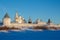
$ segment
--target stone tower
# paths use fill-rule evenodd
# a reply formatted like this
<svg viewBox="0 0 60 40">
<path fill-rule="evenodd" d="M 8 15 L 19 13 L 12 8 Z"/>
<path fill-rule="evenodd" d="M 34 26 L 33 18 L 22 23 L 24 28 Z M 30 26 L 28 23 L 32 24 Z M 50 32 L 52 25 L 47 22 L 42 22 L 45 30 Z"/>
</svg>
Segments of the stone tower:
<svg viewBox="0 0 60 40">
<path fill-rule="evenodd" d="M 6 26 L 8 26 L 12 23 L 11 22 L 9 15 L 6 13 L 3 20 L 3 24 Z"/>
</svg>

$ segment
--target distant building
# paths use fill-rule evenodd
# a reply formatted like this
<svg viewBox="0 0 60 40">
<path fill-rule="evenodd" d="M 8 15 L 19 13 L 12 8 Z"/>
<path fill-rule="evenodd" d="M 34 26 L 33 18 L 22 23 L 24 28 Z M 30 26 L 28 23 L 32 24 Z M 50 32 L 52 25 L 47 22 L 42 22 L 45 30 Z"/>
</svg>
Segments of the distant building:
<svg viewBox="0 0 60 40">
<path fill-rule="evenodd" d="M 25 19 L 22 17 L 17 14 L 19 13 L 16 13 L 15 20 L 15 22 L 11 22 L 11 20 L 8 14 L 9 13 L 6 13 L 3 19 L 3 25 L 7 26 L 11 26 L 9 27 L 14 26 L 19 26 L 20 24 L 24 24 L 25 23 Z"/>
<path fill-rule="evenodd" d="M 31 24 L 32 22 L 32 20 L 29 16 L 28 23 Z"/>
<path fill-rule="evenodd" d="M 24 18 L 23 17 L 18 15 L 18 13 L 16 13 L 15 22 L 18 23 L 24 23 Z"/>
<path fill-rule="evenodd" d="M 3 19 L 3 25 L 7 26 L 8 27 L 16 27 L 20 28 L 24 26 L 25 27 L 31 27 L 38 26 L 42 26 L 48 24 L 45 22 L 43 22 L 39 19 L 36 20 L 35 23 L 33 23 L 31 18 L 29 16 L 28 23 L 26 21 L 21 15 L 20 17 L 16 11 L 16 14 L 14 18 L 15 18 L 15 21 L 13 22 L 11 22 L 11 18 L 9 17 L 8 13 L 6 13 Z"/>
<path fill-rule="evenodd" d="M 36 24 L 45 25 L 46 25 L 46 22 L 42 22 L 39 18 L 35 21 Z"/>
<path fill-rule="evenodd" d="M 11 20 L 8 14 L 9 13 L 6 13 L 3 20 L 3 24 L 6 25 L 6 26 L 11 24 Z"/>
<path fill-rule="evenodd" d="M 52 23 L 50 19 L 49 18 L 47 24 L 50 25 Z"/>
<path fill-rule="evenodd" d="M 49 18 L 47 24 L 49 27 L 57 27 L 59 26 L 53 23 L 52 22 Z"/>
</svg>

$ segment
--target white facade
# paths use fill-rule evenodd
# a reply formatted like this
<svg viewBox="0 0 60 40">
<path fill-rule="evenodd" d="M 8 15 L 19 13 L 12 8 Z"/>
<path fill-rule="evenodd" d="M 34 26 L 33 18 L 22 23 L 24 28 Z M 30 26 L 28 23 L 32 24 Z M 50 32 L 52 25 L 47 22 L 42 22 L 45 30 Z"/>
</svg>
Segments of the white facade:
<svg viewBox="0 0 60 40">
<path fill-rule="evenodd" d="M 18 13 L 16 13 L 15 22 L 18 23 L 24 23 L 24 18 L 23 17 L 18 15 Z"/>
<path fill-rule="evenodd" d="M 5 26 L 12 24 L 11 23 L 11 22 L 10 18 L 4 18 L 3 23 Z"/>
<path fill-rule="evenodd" d="M 6 12 L 6 16 L 5 14 L 3 21 L 3 24 L 6 26 L 11 24 L 11 20 L 8 14 Z"/>
</svg>

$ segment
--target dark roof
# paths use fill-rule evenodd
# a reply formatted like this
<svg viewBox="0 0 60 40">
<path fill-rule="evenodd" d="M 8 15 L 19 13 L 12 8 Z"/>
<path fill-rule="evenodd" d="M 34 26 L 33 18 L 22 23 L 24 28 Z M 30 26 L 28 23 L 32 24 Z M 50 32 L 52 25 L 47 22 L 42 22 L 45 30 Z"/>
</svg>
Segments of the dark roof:
<svg viewBox="0 0 60 40">
<path fill-rule="evenodd" d="M 10 18 L 7 12 L 4 17 L 5 18 Z"/>
<path fill-rule="evenodd" d="M 51 23 L 51 21 L 52 20 L 48 19 L 48 23 Z"/>
<path fill-rule="evenodd" d="M 53 23 L 52 22 L 49 18 L 47 24 Z"/>
</svg>

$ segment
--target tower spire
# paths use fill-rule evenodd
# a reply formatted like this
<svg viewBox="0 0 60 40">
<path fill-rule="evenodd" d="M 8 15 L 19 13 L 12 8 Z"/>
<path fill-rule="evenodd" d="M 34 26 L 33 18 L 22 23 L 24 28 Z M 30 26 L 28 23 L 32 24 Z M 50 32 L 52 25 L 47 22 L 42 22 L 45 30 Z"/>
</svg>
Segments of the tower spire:
<svg viewBox="0 0 60 40">
<path fill-rule="evenodd" d="M 20 17 L 19 16 L 17 10 L 16 13 L 16 18 Z"/>
</svg>

